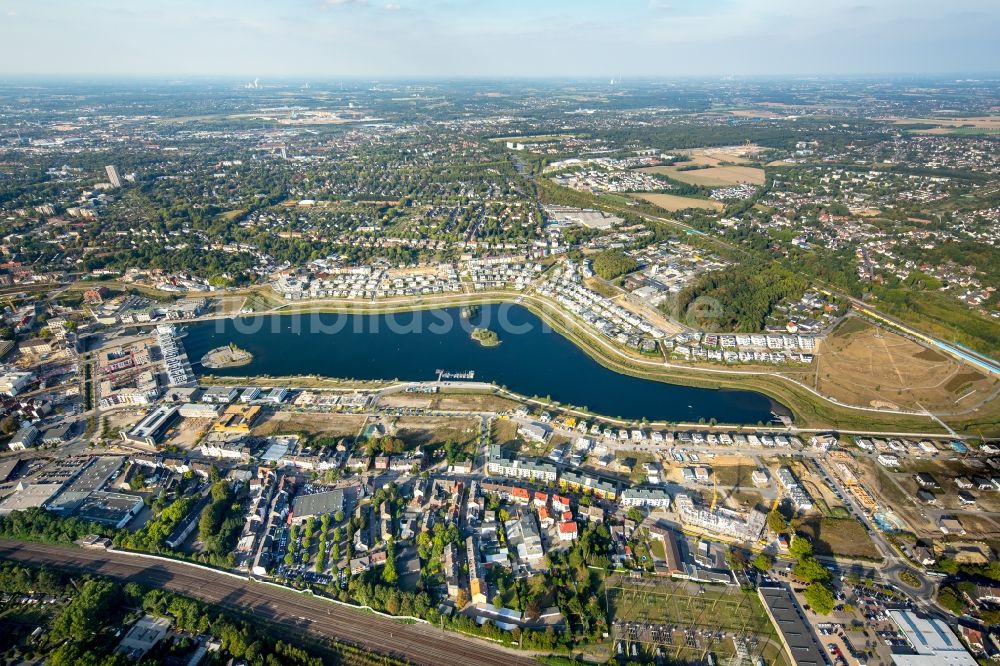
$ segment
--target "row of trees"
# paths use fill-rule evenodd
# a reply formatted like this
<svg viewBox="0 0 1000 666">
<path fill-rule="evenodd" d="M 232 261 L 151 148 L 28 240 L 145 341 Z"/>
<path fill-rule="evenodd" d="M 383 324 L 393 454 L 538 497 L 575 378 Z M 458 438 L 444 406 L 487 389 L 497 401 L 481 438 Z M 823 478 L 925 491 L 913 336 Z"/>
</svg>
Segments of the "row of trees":
<svg viewBox="0 0 1000 666">
<path fill-rule="evenodd" d="M 115 633 L 136 609 L 170 619 L 177 631 L 213 636 L 222 642 L 222 657 L 245 661 L 254 666 L 319 666 L 332 660 L 337 663 L 384 664 L 393 662 L 347 646 L 336 645 L 322 655 L 273 637 L 266 627 L 257 623 L 253 625 L 201 602 L 160 590 L 146 588 L 135 581 L 122 585 L 106 579 L 86 576 L 78 577 L 12 563 L 1 563 L 0 568 L 0 593 L 41 593 L 68 599 L 53 616 L 44 642 L 35 646 L 36 654 L 45 655 L 46 663 L 56 666 L 125 666 L 130 663 L 124 655 L 111 653 L 117 642 Z M 166 653 L 151 653 L 142 664 L 162 663 Z M 175 648 L 171 642 L 155 649 L 170 651 Z M 189 652 L 194 642 L 184 641 L 180 646 Z"/>
<path fill-rule="evenodd" d="M 831 572 L 813 556 L 813 547 L 809 539 L 801 536 L 794 536 L 790 545 L 790 554 L 797 560 L 792 572 L 796 577 L 809 584 L 804 593 L 804 597 L 811 607 L 817 614 L 826 615 L 833 611 L 836 601 L 829 583 L 831 579 Z"/>
<path fill-rule="evenodd" d="M 226 564 L 243 524 L 241 505 L 229 483 L 223 480 L 217 480 L 210 488 L 211 501 L 203 509 L 199 519 L 198 538 L 203 544 L 203 550 L 214 564 Z"/>
</svg>

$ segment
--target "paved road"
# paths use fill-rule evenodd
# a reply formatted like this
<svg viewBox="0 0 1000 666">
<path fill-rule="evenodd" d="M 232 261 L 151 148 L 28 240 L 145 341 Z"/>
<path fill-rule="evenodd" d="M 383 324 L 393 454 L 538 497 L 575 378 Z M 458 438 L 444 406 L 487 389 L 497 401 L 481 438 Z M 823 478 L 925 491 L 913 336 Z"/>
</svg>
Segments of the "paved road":
<svg viewBox="0 0 1000 666">
<path fill-rule="evenodd" d="M 183 563 L 80 548 L 20 542 L 0 539 L 0 558 L 88 572 L 123 581 L 131 581 L 181 594 L 287 626 L 292 633 L 306 634 L 347 643 L 428 666 L 467 666 L 474 664 L 501 666 L 538 665 L 532 658 L 496 646 L 423 624 L 403 624 L 381 616 L 348 608 L 323 599 L 242 579 Z"/>
<path fill-rule="evenodd" d="M 933 609 L 935 604 L 936 583 L 928 578 L 924 573 L 914 568 L 896 550 L 869 516 L 828 467 L 824 456 L 814 455 L 812 458 L 825 477 L 826 481 L 839 492 L 843 502 L 851 509 L 853 514 L 868 528 L 869 535 L 884 559 L 884 564 L 874 566 L 880 570 L 887 581 L 906 593 L 927 611 Z M 901 577 L 904 572 L 914 576 L 919 582 L 918 586 L 913 586 Z"/>
</svg>

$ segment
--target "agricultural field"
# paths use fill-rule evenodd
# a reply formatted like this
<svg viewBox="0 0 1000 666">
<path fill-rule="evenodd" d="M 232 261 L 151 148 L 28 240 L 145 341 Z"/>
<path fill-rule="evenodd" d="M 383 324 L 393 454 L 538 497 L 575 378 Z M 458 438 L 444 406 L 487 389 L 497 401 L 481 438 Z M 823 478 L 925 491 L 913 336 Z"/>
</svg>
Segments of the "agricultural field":
<svg viewBox="0 0 1000 666">
<path fill-rule="evenodd" d="M 725 207 L 719 202 L 705 199 L 700 199 L 669 194 L 647 193 L 641 193 L 636 196 L 641 199 L 653 204 L 669 212 L 673 212 L 690 208 L 698 208 L 712 210 L 721 210 Z"/>
<path fill-rule="evenodd" d="M 824 341 L 815 361 L 815 371 L 812 384 L 819 392 L 849 404 L 895 409 L 958 412 L 973 408 L 984 398 L 991 397 L 998 388 L 998 380 L 987 376 L 971 367 L 941 353 L 924 347 L 904 337 L 877 327 L 859 318 L 849 318 L 839 325 Z"/>
<path fill-rule="evenodd" d="M 933 125 L 933 128 L 916 130 L 916 133 L 933 135 L 992 134 L 1000 133 L 1000 115 L 980 116 L 944 118 L 903 117 L 890 119 L 895 125 Z"/>
<path fill-rule="evenodd" d="M 753 167 L 733 165 L 727 166 L 708 167 L 693 169 L 683 169 L 684 165 L 690 167 L 690 163 L 684 163 L 681 167 L 675 166 L 662 166 L 645 168 L 640 171 L 668 176 L 668 177 L 688 184 L 711 187 L 736 185 L 742 183 L 749 183 L 755 185 L 762 185 L 766 177 L 763 169 Z"/>
<path fill-rule="evenodd" d="M 653 656 L 659 650 L 669 663 L 705 663 L 710 652 L 718 663 L 727 663 L 736 653 L 735 641 L 741 642 L 752 659 L 759 656 L 769 666 L 787 664 L 775 631 L 756 594 L 731 587 L 700 586 L 693 583 L 664 580 L 629 580 L 622 578 L 608 579 L 605 593 L 615 649 L 632 658 L 642 655 Z"/>
<path fill-rule="evenodd" d="M 670 166 L 659 166 L 640 169 L 645 172 L 663 175 L 688 184 L 711 187 L 735 185 L 741 183 L 748 183 L 761 186 L 765 179 L 764 169 L 744 165 L 748 163 L 747 156 L 757 151 L 758 147 L 750 145 L 692 149 L 680 152 L 689 160 Z"/>
</svg>

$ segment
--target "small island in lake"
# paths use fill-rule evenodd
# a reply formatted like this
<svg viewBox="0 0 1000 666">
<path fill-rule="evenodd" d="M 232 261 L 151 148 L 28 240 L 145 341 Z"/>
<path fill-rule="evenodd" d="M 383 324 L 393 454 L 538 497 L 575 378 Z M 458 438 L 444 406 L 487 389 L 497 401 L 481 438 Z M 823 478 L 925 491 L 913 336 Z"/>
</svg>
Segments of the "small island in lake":
<svg viewBox="0 0 1000 666">
<path fill-rule="evenodd" d="M 253 356 L 250 352 L 231 344 L 213 349 L 206 353 L 201 359 L 201 363 L 204 367 L 213 369 L 239 367 L 249 364 L 253 360 Z"/>
<path fill-rule="evenodd" d="M 491 347 L 499 345 L 500 342 L 497 333 L 491 330 L 484 328 L 476 328 L 471 332 L 471 337 L 485 347 Z"/>
</svg>

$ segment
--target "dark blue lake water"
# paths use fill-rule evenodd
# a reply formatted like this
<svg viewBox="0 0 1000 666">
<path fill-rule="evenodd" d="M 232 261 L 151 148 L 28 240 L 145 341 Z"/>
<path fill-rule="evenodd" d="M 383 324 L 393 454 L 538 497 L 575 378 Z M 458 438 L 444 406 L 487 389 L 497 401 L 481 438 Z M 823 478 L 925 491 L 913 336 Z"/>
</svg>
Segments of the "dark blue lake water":
<svg viewBox="0 0 1000 666">
<path fill-rule="evenodd" d="M 348 315 L 326 314 L 249 317 L 201 323 L 190 326 L 182 342 L 198 373 L 234 376 L 261 375 L 281 376 L 314 374 L 342 378 L 367 379 L 434 380 L 438 369 L 454 372 L 475 371 L 475 381 L 492 382 L 524 395 L 548 396 L 564 404 L 580 405 L 602 415 L 625 418 L 690 422 L 715 418 L 721 423 L 754 424 L 773 420 L 772 411 L 788 412 L 759 392 L 697 388 L 632 377 L 604 368 L 566 338 L 546 327 L 536 315 L 520 305 L 481 306 L 472 320 L 463 318 L 460 309 L 429 310 L 387 315 Z M 254 361 L 242 367 L 208 371 L 196 363 L 206 351 L 231 342 L 253 353 Z M 469 336 L 473 326 L 487 327 L 499 333 L 500 345 L 486 349 Z"/>
</svg>

